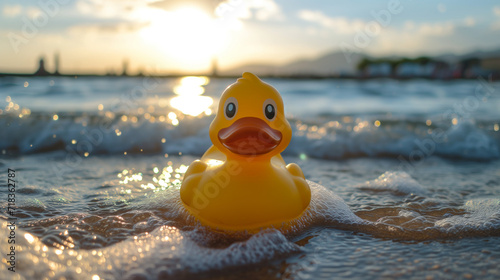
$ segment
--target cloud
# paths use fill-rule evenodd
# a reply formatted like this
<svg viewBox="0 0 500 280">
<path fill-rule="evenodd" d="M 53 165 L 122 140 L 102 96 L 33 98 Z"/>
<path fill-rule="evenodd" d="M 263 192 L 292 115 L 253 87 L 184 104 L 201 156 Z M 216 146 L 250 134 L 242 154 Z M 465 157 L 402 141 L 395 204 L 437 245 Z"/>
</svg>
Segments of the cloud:
<svg viewBox="0 0 500 280">
<path fill-rule="evenodd" d="M 203 10 L 209 14 L 214 15 L 219 18 L 236 20 L 249 19 L 256 19 L 260 21 L 275 20 L 282 20 L 284 17 L 280 7 L 272 0 L 192 0 L 161 0 L 149 4 L 150 6 L 170 11 L 186 7 L 194 7 Z"/>
<path fill-rule="evenodd" d="M 471 27 L 475 25 L 476 22 L 474 18 L 472 17 L 466 17 L 464 21 L 465 26 Z"/>
<path fill-rule="evenodd" d="M 216 9 L 215 13 L 219 18 L 228 19 L 256 19 L 260 21 L 276 20 L 280 20 L 284 19 L 284 15 L 282 14 L 281 9 L 273 0 L 249 0 L 245 1 L 239 0 L 228 0 L 219 4 Z"/>
<path fill-rule="evenodd" d="M 397 28 L 389 29 L 374 40 L 373 44 L 370 49 L 384 55 L 398 54 L 414 56 L 426 54 L 446 53 L 455 52 L 463 52 L 480 49 L 490 49 L 497 48 L 500 41 L 495 35 L 495 31 L 485 28 L 475 22 L 472 26 L 468 25 L 465 21 L 472 21 L 472 19 L 466 20 L 462 19 L 453 22 L 425 23 L 406 22 L 401 28 Z M 491 38 L 487 40 L 484 38 Z"/>
<path fill-rule="evenodd" d="M 210 14 L 212 14 L 218 5 L 224 1 L 221 0 L 161 0 L 150 3 L 149 6 L 169 11 L 175 10 L 184 7 L 195 7 L 204 11 Z"/>
<path fill-rule="evenodd" d="M 248 10 L 255 10 L 255 18 L 262 21 L 273 20 L 280 20 L 284 19 L 284 15 L 283 15 L 279 6 L 272 0 L 255 0 L 253 1 L 249 1 L 247 7 Z"/>
<path fill-rule="evenodd" d="M 413 36 L 441 36 L 453 34 L 455 30 L 455 24 L 451 22 L 446 22 L 426 23 L 426 22 L 418 24 L 412 21 L 406 21 L 401 30 L 397 31 L 403 34 L 410 34 Z M 475 23 L 474 18 L 469 17 L 464 20 L 464 25 L 469 26 L 473 26 Z"/>
<path fill-rule="evenodd" d="M 417 31 L 420 35 L 429 36 L 440 36 L 452 34 L 455 26 L 451 22 L 447 22 L 445 23 L 424 23 L 419 26 L 417 30 Z"/>
<path fill-rule="evenodd" d="M 491 29 L 494 30 L 500 30 L 500 20 L 496 20 L 498 21 L 494 21 L 491 25 Z M 496 15 L 494 16 L 500 17 L 500 6 L 496 6 L 494 7 L 493 8 L 493 13 Z"/>
<path fill-rule="evenodd" d="M 28 18 L 33 18 L 39 16 L 42 12 L 40 8 L 32 6 L 24 7 L 24 8 L 20 5 L 15 5 L 11 6 L 7 5 L 3 7 L 2 14 L 6 16 L 7 17 L 16 17 L 22 15 L 30 17 Z"/>
<path fill-rule="evenodd" d="M 29 18 L 34 18 L 40 16 L 43 12 L 39 8 L 35 7 L 30 7 L 26 10 L 26 14 L 27 14 Z"/>
<path fill-rule="evenodd" d="M 330 17 L 319 11 L 305 10 L 301 10 L 298 14 L 299 18 L 306 21 L 311 22 L 318 24 L 323 27 L 334 30 L 339 33 L 346 34 L 354 33 L 362 29 L 366 24 L 364 21 L 356 19 L 352 20 L 347 19 L 343 17 Z"/>
<path fill-rule="evenodd" d="M 497 6 L 493 7 L 493 12 L 495 15 L 500 17 L 500 6 Z"/>
<path fill-rule="evenodd" d="M 443 3 L 441 3 L 437 5 L 437 10 L 441 13 L 445 13 L 447 10 L 446 4 L 445 6 Z"/>
<path fill-rule="evenodd" d="M 7 17 L 15 17 L 20 14 L 21 14 L 22 10 L 22 7 L 19 5 L 15 5 L 9 6 L 11 5 L 7 5 L 3 7 L 2 14 L 6 16 Z"/>
<path fill-rule="evenodd" d="M 120 33 L 133 32 L 141 29 L 150 25 L 149 21 L 140 23 L 136 22 L 108 22 L 110 23 L 87 24 L 83 24 L 72 26 L 68 28 L 68 33 L 76 35 L 96 33 Z"/>
<path fill-rule="evenodd" d="M 76 8 L 80 13 L 88 15 L 92 15 L 93 17 L 108 18 L 123 18 L 128 16 L 134 12 L 138 10 L 147 6 L 150 1 L 132 0 L 110 0 L 106 1 L 96 0 L 79 0 L 76 4 Z"/>
<path fill-rule="evenodd" d="M 451 21 L 430 23 L 425 22 L 418 24 L 414 22 L 410 21 L 405 22 L 402 32 L 410 33 L 416 36 L 441 36 L 450 35 L 456 33 L 457 28 L 473 28 L 476 24 L 476 18 L 469 16 L 460 21 L 452 22 Z"/>
</svg>

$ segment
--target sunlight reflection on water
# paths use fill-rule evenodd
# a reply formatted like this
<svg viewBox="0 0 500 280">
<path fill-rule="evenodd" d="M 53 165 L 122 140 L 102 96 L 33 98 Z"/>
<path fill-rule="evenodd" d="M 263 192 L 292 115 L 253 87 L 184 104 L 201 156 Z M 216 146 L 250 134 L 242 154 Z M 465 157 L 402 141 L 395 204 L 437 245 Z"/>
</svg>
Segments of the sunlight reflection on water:
<svg viewBox="0 0 500 280">
<path fill-rule="evenodd" d="M 213 103 L 213 98 L 206 96 L 201 96 L 205 91 L 204 86 L 208 84 L 211 80 L 207 77 L 198 77 L 188 76 L 180 79 L 179 84 L 174 87 L 174 93 L 179 96 L 172 98 L 170 102 L 171 106 L 179 110 L 184 114 L 192 116 L 197 116 L 203 113 L 207 115 L 211 115 L 212 113 L 210 107 Z"/>
</svg>

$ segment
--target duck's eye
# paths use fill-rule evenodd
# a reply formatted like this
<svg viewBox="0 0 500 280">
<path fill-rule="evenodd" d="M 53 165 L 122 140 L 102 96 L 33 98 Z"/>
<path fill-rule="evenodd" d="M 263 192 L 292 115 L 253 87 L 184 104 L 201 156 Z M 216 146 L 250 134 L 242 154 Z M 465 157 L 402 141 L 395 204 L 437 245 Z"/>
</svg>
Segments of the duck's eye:
<svg viewBox="0 0 500 280">
<path fill-rule="evenodd" d="M 266 104 L 265 110 L 265 114 L 268 119 L 273 119 L 275 115 L 275 109 L 273 105 L 272 104 L 268 104 L 267 106 Z"/>
<path fill-rule="evenodd" d="M 233 118 L 235 115 L 237 111 L 238 104 L 236 99 L 232 97 L 231 97 L 226 100 L 224 108 L 224 113 L 225 117 L 229 120 Z"/>
<path fill-rule="evenodd" d="M 234 117 L 234 116 L 236 112 L 236 107 L 234 103 L 230 103 L 226 106 L 226 110 L 225 112 L 227 117 L 230 118 Z"/>
<path fill-rule="evenodd" d="M 264 102 L 264 114 L 268 120 L 274 120 L 276 116 L 276 104 L 274 100 L 270 99 L 269 99 Z"/>
</svg>

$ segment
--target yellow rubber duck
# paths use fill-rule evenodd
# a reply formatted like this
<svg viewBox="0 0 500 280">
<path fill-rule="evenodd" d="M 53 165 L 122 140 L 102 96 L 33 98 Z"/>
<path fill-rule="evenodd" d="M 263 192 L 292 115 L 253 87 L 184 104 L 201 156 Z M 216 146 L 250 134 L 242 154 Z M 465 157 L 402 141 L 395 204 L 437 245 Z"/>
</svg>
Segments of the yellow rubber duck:
<svg viewBox="0 0 500 280">
<path fill-rule="evenodd" d="M 285 117 L 283 101 L 277 90 L 262 81 L 254 74 L 246 72 L 236 82 L 228 87 L 221 96 L 217 115 L 210 126 L 209 133 L 213 146 L 208 149 L 202 157 L 191 164 L 185 174 L 180 191 L 180 196 L 184 206 L 203 224 L 215 228 L 232 231 L 253 231 L 266 227 L 279 227 L 301 216 L 310 203 L 311 191 L 299 166 L 293 163 L 286 165 L 280 154 L 289 144 L 292 134 L 291 127 Z"/>
</svg>

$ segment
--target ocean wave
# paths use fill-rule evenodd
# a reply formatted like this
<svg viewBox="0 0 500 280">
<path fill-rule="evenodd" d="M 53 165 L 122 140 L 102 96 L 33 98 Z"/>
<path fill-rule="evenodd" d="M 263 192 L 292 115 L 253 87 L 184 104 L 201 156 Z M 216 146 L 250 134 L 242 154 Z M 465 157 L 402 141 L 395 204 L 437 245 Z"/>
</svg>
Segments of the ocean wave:
<svg viewBox="0 0 500 280">
<path fill-rule="evenodd" d="M 179 202 L 178 191 L 170 189 L 162 194 L 150 199 L 148 203 L 130 204 L 131 209 L 141 210 L 155 209 L 161 204 L 168 204 L 170 209 L 160 208 L 174 215 L 175 219 L 189 224 L 179 228 L 164 224 L 155 226 L 145 233 L 129 237 L 103 247 L 87 250 L 72 246 L 49 246 L 50 242 L 22 229 L 17 229 L 16 249 L 23 253 L 18 256 L 17 272 L 26 279 L 37 279 L 45 275 L 51 275 L 53 279 L 66 278 L 91 278 L 95 275 L 102 279 L 153 279 L 162 278 L 189 279 L 200 273 L 216 273 L 221 269 L 238 268 L 277 260 L 304 252 L 304 247 L 288 239 L 294 235 L 316 226 L 338 228 L 371 234 L 375 237 L 414 240 L 429 240 L 484 236 L 498 236 L 500 200 L 496 199 L 479 199 L 467 201 L 463 207 L 464 213 L 446 213 L 444 218 L 438 218 L 434 224 L 429 223 L 437 213 L 427 215 L 407 209 L 396 211 L 396 207 L 385 213 L 379 212 L 380 218 L 374 222 L 366 220 L 353 213 L 343 199 L 321 185 L 308 181 L 312 192 L 312 198 L 310 206 L 303 216 L 297 220 L 297 226 L 288 232 L 273 228 L 263 230 L 253 235 L 243 233 L 239 236 L 233 236 L 211 230 L 199 225 L 183 210 Z M 108 233 L 110 226 L 128 221 L 135 221 L 134 228 L 146 223 L 149 212 L 134 211 L 116 216 L 101 217 L 81 214 L 50 218 L 43 223 L 66 223 L 69 218 L 100 228 L 97 232 Z M 423 189 L 414 179 L 403 173 L 388 173 L 382 176 L 391 178 L 388 183 L 381 183 L 379 179 L 370 182 L 369 185 L 379 185 L 385 189 L 402 191 L 408 193 Z M 8 221 L 0 220 L 3 227 L 7 229 Z M 7 239 L 3 239 L 2 246 L 6 245 Z M 315 251 L 320 252 L 323 247 L 318 247 Z M 136 218 L 129 214 L 141 215 Z M 4 260 L 4 268 L 9 264 Z M 218 246 L 209 245 L 219 242 Z M 398 213 L 391 217 L 389 213 Z"/>
<path fill-rule="evenodd" d="M 60 150 L 83 155 L 129 153 L 157 153 L 201 155 L 211 144 L 208 133 L 211 117 L 194 117 L 184 116 L 180 119 L 170 119 L 160 115 L 150 115 L 148 119 L 141 115 L 134 116 L 102 112 L 93 114 L 62 114 L 32 113 L 21 118 L 17 115 L 3 114 L 0 119 L 0 125 L 3 129 L 0 139 L 0 150 L 5 154 L 28 154 Z M 452 125 L 437 123 L 429 124 L 429 120 L 401 119 L 384 119 L 378 120 L 358 119 L 343 116 L 313 122 L 297 119 L 290 120 L 293 130 L 293 139 L 283 154 L 293 156 L 303 156 L 333 160 L 357 157 L 392 157 L 411 163 L 420 161 L 431 156 L 436 156 L 469 160 L 492 160 L 500 158 L 500 135 L 498 131 L 498 124 L 493 121 L 485 121 L 477 123 L 472 121 L 459 121 Z"/>
</svg>

